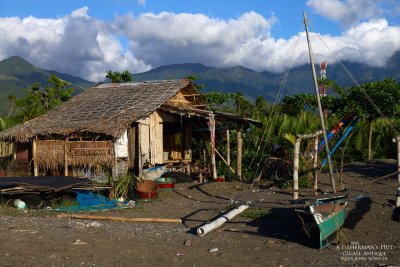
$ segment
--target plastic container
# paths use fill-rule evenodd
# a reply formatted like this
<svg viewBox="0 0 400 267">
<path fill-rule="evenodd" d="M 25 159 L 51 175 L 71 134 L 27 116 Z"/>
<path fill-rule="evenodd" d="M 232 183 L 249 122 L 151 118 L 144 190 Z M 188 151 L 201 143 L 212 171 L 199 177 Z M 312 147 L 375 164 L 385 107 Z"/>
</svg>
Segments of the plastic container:
<svg viewBox="0 0 400 267">
<path fill-rule="evenodd" d="M 225 180 L 226 180 L 224 176 L 219 176 L 221 177 L 217 177 L 217 181 L 220 182 L 225 182 Z"/>
<path fill-rule="evenodd" d="M 159 187 L 160 191 L 170 191 L 174 190 L 175 182 L 175 178 L 157 178 L 156 181 Z"/>
<path fill-rule="evenodd" d="M 158 185 L 155 181 L 149 180 L 141 180 L 143 181 L 138 181 L 136 184 L 136 190 L 138 194 L 141 198 L 152 198 L 156 196 L 157 194 L 158 189 Z"/>
<path fill-rule="evenodd" d="M 26 203 L 23 201 L 19 199 L 16 199 L 14 202 L 14 206 L 19 209 L 26 209 Z"/>
</svg>

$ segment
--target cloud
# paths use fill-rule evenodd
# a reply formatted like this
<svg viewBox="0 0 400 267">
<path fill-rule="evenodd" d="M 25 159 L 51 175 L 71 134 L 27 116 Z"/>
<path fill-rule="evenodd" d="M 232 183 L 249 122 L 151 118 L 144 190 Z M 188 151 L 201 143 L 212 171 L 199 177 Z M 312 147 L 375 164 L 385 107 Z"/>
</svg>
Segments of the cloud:
<svg viewBox="0 0 400 267">
<path fill-rule="evenodd" d="M 223 66 L 240 63 L 243 52 L 252 46 L 253 42 L 259 42 L 269 37 L 272 24 L 276 21 L 275 16 L 268 20 L 254 12 L 245 13 L 237 19 L 225 21 L 220 19 L 210 18 L 201 14 L 190 14 L 184 13 L 178 14 L 163 12 L 158 14 L 148 13 L 135 17 L 130 14 L 115 18 L 113 25 L 118 33 L 128 37 L 131 48 L 135 53 L 136 57 L 154 66 L 175 63 L 200 62 L 208 65 L 219 66 Z"/>
<path fill-rule="evenodd" d="M 21 19 L 17 17 L 5 18 L 0 18 L 0 34 L 8 38 L 0 38 L 0 60 L 15 55 L 20 56 L 37 66 L 42 68 L 55 70 L 68 73 L 94 81 L 104 80 L 106 75 L 106 70 L 123 70 L 127 69 L 132 72 L 140 72 L 148 70 L 152 67 L 135 58 L 131 51 L 123 51 L 123 48 L 107 23 L 91 18 L 87 13 L 88 8 L 84 7 L 74 11 L 68 16 L 57 19 L 41 19 L 32 17 L 32 16 Z"/>
<path fill-rule="evenodd" d="M 273 15 L 266 18 L 254 12 L 245 13 L 236 19 L 225 20 L 206 16 L 202 14 L 176 13 L 163 12 L 158 14 L 146 13 L 135 17 L 131 14 L 116 16 L 112 22 L 101 21 L 89 16 L 87 7 L 73 11 L 70 15 L 56 19 L 41 19 L 33 17 L 20 18 L 16 17 L 0 18 L 0 34 L 8 38 L 0 38 L 0 60 L 15 55 L 19 55 L 38 67 L 68 73 L 94 81 L 99 81 L 105 78 L 106 70 L 123 71 L 127 69 L 132 73 L 144 72 L 158 66 L 180 63 L 202 63 L 207 66 L 228 67 L 239 65 L 259 71 L 283 72 L 290 60 L 294 47 L 296 46 L 292 66 L 300 66 L 309 62 L 307 43 L 303 32 L 297 45 L 297 35 L 287 39 L 275 38 L 269 33 L 278 19 Z M 400 26 L 390 26 L 385 19 L 375 19 L 351 26 L 339 36 L 323 35 L 323 39 L 338 56 L 342 60 L 364 63 L 374 66 L 383 66 L 390 57 L 400 49 Z M 316 62 L 327 59 L 329 63 L 335 61 L 315 34 L 311 34 L 312 43 Z M 119 38 L 127 39 L 128 47 L 122 47 Z"/>
<path fill-rule="evenodd" d="M 311 7 L 319 14 L 327 18 L 337 22 L 341 22 L 342 25 L 347 27 L 354 25 L 362 20 L 369 19 L 373 19 L 380 18 L 384 11 L 380 6 L 383 1 L 379 0 L 347 0 L 343 1 L 337 0 L 308 0 L 306 4 Z"/>
</svg>

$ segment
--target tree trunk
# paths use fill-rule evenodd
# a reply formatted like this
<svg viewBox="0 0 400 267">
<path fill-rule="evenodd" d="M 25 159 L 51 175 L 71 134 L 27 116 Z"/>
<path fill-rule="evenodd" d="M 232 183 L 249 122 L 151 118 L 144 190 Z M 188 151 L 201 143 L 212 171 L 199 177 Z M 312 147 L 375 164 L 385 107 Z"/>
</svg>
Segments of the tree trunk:
<svg viewBox="0 0 400 267">
<path fill-rule="evenodd" d="M 371 160 L 372 158 L 372 142 L 373 126 L 374 122 L 372 121 L 371 120 L 369 127 L 368 145 L 368 160 Z"/>
</svg>

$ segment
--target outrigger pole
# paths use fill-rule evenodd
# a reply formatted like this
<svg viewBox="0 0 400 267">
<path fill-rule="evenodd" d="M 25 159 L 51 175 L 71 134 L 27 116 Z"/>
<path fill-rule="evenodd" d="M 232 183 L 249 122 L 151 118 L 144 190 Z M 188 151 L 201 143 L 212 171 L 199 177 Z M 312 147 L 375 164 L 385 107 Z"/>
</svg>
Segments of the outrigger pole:
<svg viewBox="0 0 400 267">
<path fill-rule="evenodd" d="M 304 17 L 304 21 L 306 32 L 309 51 L 311 65 L 314 82 L 319 113 L 321 124 L 322 130 L 327 156 L 329 170 L 329 174 L 331 179 L 332 189 L 333 193 L 336 193 L 335 180 L 333 174 L 332 164 L 331 162 L 330 151 L 325 128 L 324 117 L 322 109 L 319 91 L 314 62 L 311 44 L 309 36 L 308 25 L 308 23 L 306 18 L 306 14 L 305 12 L 303 13 Z"/>
</svg>

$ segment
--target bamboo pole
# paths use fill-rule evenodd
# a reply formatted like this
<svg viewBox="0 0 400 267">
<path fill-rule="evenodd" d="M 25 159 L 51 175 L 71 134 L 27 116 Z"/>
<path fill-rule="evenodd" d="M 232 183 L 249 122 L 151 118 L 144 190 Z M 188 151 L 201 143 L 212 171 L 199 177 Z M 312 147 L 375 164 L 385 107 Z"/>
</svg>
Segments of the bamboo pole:
<svg viewBox="0 0 400 267">
<path fill-rule="evenodd" d="M 338 149 L 342 150 L 341 151 L 341 158 L 340 169 L 339 186 L 340 186 L 342 190 L 344 186 L 343 183 L 343 173 L 344 157 L 344 153 L 346 149 L 345 147 L 342 147 Z"/>
<path fill-rule="evenodd" d="M 316 75 L 314 63 L 314 59 L 313 57 L 311 44 L 309 36 L 308 28 L 308 24 L 306 16 L 306 12 L 303 13 L 304 17 L 304 21 L 306 32 L 308 44 L 310 60 L 311 64 L 312 72 L 314 80 L 314 84 L 315 88 L 318 107 L 321 124 L 322 131 L 324 139 L 328 162 L 329 171 L 329 175 L 331 179 L 331 184 L 333 193 L 336 193 L 335 179 L 334 178 L 332 165 L 331 161 L 330 152 L 329 146 L 326 134 L 324 119 L 320 98 L 318 85 Z"/>
<path fill-rule="evenodd" d="M 242 173 L 241 175 L 242 169 L 242 145 L 241 130 L 239 127 L 237 130 L 237 174 L 236 174 L 238 181 L 239 179 L 242 183 Z"/>
<path fill-rule="evenodd" d="M 299 161 L 300 147 L 301 139 L 296 137 L 295 142 L 294 150 L 293 165 L 293 191 L 294 189 L 293 198 L 295 200 L 299 199 L 298 198 L 298 191 L 295 191 L 299 189 L 298 183 L 298 179 Z"/>
<path fill-rule="evenodd" d="M 313 187 L 316 191 L 318 188 L 318 145 L 319 141 L 318 136 L 316 136 L 314 137 L 313 150 L 313 175 L 314 185 Z M 317 192 L 315 192 L 314 195 L 317 195 Z"/>
<path fill-rule="evenodd" d="M 394 141 L 392 142 L 396 142 L 397 154 L 397 171 L 400 172 L 400 136 L 398 136 L 392 140 Z M 399 207 L 400 207 L 400 173 L 398 173 L 398 184 L 396 198 L 396 208 Z"/>
<path fill-rule="evenodd" d="M 233 173 L 235 173 L 231 167 L 230 158 L 230 135 L 229 126 L 228 126 L 226 131 L 227 141 L 227 165 L 228 169 L 227 171 L 227 175 L 226 179 L 229 181 L 231 179 L 230 175 L 231 177 L 231 171 L 232 169 Z"/>
<path fill-rule="evenodd" d="M 33 166 L 33 170 L 35 178 L 37 175 L 38 177 L 38 165 L 36 161 L 37 145 L 37 137 L 35 137 L 34 139 L 33 137 L 32 144 L 32 152 Z"/>
<path fill-rule="evenodd" d="M 68 138 L 66 138 L 64 142 L 64 176 L 68 176 L 68 150 L 67 152 L 68 148 Z"/>
<path fill-rule="evenodd" d="M 100 220 L 115 220 L 129 222 L 149 222 L 168 223 L 182 223 L 182 219 L 175 219 L 155 218 L 127 218 L 123 217 L 105 216 L 84 215 L 74 214 L 68 214 L 66 215 L 57 215 L 57 218 L 68 218 L 79 219 Z"/>
<path fill-rule="evenodd" d="M 232 171 L 235 175 L 236 174 L 233 168 L 228 164 L 227 160 L 224 159 L 224 158 L 216 148 L 215 151 L 217 154 L 227 166 L 231 172 Z"/>
<path fill-rule="evenodd" d="M 139 122 L 137 127 L 138 135 L 138 167 L 138 175 L 141 179 L 142 177 L 142 158 L 141 141 L 141 132 L 142 128 L 140 123 Z"/>
<path fill-rule="evenodd" d="M 212 173 L 213 179 L 217 179 L 216 161 L 215 158 L 215 120 L 214 115 L 209 115 L 209 122 L 211 147 L 211 157 Z"/>
</svg>

